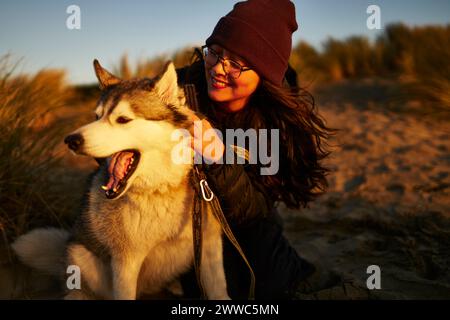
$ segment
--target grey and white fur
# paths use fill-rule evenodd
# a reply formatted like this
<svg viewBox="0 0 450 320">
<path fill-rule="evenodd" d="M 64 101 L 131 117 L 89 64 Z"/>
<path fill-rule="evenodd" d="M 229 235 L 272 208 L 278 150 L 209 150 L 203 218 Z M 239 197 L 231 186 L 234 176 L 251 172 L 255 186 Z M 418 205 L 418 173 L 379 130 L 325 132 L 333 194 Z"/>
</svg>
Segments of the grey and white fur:
<svg viewBox="0 0 450 320">
<path fill-rule="evenodd" d="M 170 139 L 173 131 L 180 128 L 188 128 L 190 109 L 186 106 L 183 90 L 177 84 L 177 76 L 173 63 L 168 63 L 161 75 L 153 79 L 122 80 L 109 73 L 95 59 L 94 66 L 102 92 L 95 111 L 97 120 L 78 129 L 65 139 L 75 153 L 97 158 L 111 158 L 115 153 L 131 149 L 137 156 L 131 174 L 116 192 L 101 190 L 108 179 L 108 160 L 104 163 L 93 177 L 90 189 L 86 199 L 87 207 L 80 214 L 72 230 L 68 231 L 53 228 L 37 229 L 19 237 L 11 246 L 24 263 L 39 270 L 58 276 L 64 275 L 68 265 L 80 266 L 82 283 L 81 289 L 67 290 L 66 299 L 135 299 L 144 294 L 153 294 L 175 282 L 178 276 L 193 266 L 192 208 L 194 193 L 190 180 L 192 161 L 172 161 L 172 148 L 181 142 Z M 201 280 L 208 299 L 229 299 L 223 266 L 221 226 L 209 211 L 203 215 L 203 247 L 201 259 Z M 190 144 L 190 137 L 185 136 L 185 143 Z"/>
</svg>

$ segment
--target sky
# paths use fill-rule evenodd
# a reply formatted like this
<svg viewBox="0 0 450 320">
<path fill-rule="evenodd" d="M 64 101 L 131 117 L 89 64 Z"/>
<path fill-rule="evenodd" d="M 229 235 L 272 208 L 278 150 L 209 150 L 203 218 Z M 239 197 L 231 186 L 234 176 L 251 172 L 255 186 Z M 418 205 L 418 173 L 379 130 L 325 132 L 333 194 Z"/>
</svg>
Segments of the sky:
<svg viewBox="0 0 450 320">
<path fill-rule="evenodd" d="M 158 55 L 170 54 L 176 50 L 188 46 L 201 45 L 210 34 L 218 20 L 232 9 L 235 0 L 130 0 L 126 1 L 112 0 L 39 0 L 0 0 L 0 56 L 9 53 L 16 59 L 21 59 L 20 72 L 35 72 L 43 68 L 65 68 L 68 72 L 68 81 L 75 84 L 96 82 L 92 67 L 92 59 L 97 58 L 106 67 L 111 69 L 118 64 L 121 56 L 126 53 L 129 57 L 131 63 Z M 393 22 L 402 22 L 409 25 L 442 24 L 450 24 L 450 0 L 294 0 L 299 30 L 293 34 L 293 44 L 303 39 L 319 49 L 324 40 L 331 36 L 338 39 L 342 39 L 352 35 L 364 35 L 373 40 L 377 37 L 386 25 Z M 369 5 L 379 5 L 381 12 L 381 30 L 369 30 L 365 24 L 369 14 L 365 11 Z M 70 15 L 66 10 L 71 5 L 77 5 L 80 9 L 80 30 L 71 30 L 67 28 L 66 21 Z"/>
</svg>

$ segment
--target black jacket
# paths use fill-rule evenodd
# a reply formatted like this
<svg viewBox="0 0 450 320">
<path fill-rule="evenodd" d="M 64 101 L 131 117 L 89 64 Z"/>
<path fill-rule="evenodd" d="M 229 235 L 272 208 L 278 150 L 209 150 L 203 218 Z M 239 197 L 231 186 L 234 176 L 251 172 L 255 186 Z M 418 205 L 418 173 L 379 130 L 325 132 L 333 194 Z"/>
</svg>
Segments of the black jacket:
<svg viewBox="0 0 450 320">
<path fill-rule="evenodd" d="M 270 216 L 273 208 L 273 202 L 270 197 L 269 192 L 258 182 L 258 178 L 248 169 L 253 164 L 213 164 L 211 165 L 204 165 L 209 184 L 212 190 L 218 197 L 225 215 L 229 223 L 233 226 L 245 226 L 261 218 Z M 207 112 L 206 108 L 210 108 L 211 104 L 205 102 L 209 101 L 207 95 L 202 85 L 195 81 L 195 78 L 189 75 L 189 67 L 185 67 L 177 70 L 178 76 L 178 81 L 181 86 L 190 83 L 196 86 L 197 97 L 200 111 Z M 213 124 L 218 122 L 213 118 L 208 118 Z M 223 128 L 216 126 L 219 130 Z"/>
<path fill-rule="evenodd" d="M 256 279 L 255 294 L 256 299 L 273 299 L 292 298 L 295 294 L 298 283 L 314 271 L 314 267 L 299 256 L 283 235 L 281 219 L 274 208 L 274 202 L 269 191 L 262 185 L 260 176 L 251 164 L 215 164 L 204 166 L 209 185 L 218 197 L 225 215 L 235 235 L 254 271 Z M 232 299 L 247 299 L 249 283 L 249 275 L 247 267 L 231 243 L 224 239 L 224 264 L 228 291 Z M 193 65 L 177 70 L 179 85 L 194 84 L 196 87 L 199 110 L 207 116 L 213 126 L 223 131 L 226 124 L 220 123 L 215 119 L 212 105 L 207 94 L 204 71 L 201 61 Z M 195 290 L 195 277 L 192 272 L 187 274 L 182 281 L 184 290 L 188 297 L 195 297 L 199 294 Z"/>
</svg>

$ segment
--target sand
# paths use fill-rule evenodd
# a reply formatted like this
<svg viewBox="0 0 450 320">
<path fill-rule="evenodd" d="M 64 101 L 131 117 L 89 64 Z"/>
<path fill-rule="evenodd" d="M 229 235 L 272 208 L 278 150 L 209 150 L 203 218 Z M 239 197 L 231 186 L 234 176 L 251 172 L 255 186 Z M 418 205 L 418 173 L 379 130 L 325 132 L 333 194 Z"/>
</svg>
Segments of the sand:
<svg viewBox="0 0 450 320">
<path fill-rule="evenodd" d="M 410 115 L 394 113 L 378 108 L 359 108 L 352 104 L 339 102 L 335 103 L 331 97 L 325 96 L 327 103 L 320 106 L 320 112 L 330 126 L 341 130 L 332 141 L 334 152 L 325 162 L 332 171 L 329 176 L 330 190 L 305 210 L 290 210 L 280 207 L 285 223 L 285 233 L 300 255 L 326 266 L 340 274 L 346 281 L 346 292 L 340 286 L 312 296 L 300 296 L 304 298 L 335 299 L 371 298 L 390 299 L 450 299 L 450 160 L 450 127 L 448 123 Z M 381 270 L 381 290 L 367 290 L 366 281 L 369 276 L 366 272 L 368 265 L 378 265 Z"/>
</svg>

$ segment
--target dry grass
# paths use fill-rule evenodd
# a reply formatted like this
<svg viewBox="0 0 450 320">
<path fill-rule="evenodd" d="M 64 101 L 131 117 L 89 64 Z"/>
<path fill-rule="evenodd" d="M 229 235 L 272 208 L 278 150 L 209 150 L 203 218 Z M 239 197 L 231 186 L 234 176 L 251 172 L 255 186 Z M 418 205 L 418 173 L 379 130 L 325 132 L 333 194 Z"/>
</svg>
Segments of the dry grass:
<svg viewBox="0 0 450 320">
<path fill-rule="evenodd" d="M 397 111 L 432 115 L 436 118 L 450 118 L 450 54 L 450 25 L 444 26 L 432 26 L 410 27 L 400 24 L 392 24 L 387 27 L 382 35 L 373 43 L 369 42 L 367 38 L 355 36 L 342 40 L 338 40 L 331 38 L 324 42 L 322 51 L 318 51 L 303 41 L 299 43 L 293 49 L 290 62 L 300 75 L 300 83 L 303 85 L 311 83 L 322 85 L 345 80 L 360 80 L 366 78 L 379 78 L 390 79 L 400 84 L 400 89 L 389 97 L 393 103 L 401 105 Z"/>
<path fill-rule="evenodd" d="M 190 64 L 194 50 L 194 47 L 190 46 L 186 46 L 186 47 L 178 50 L 169 56 L 165 55 L 161 55 L 147 59 L 143 59 L 137 62 L 134 68 L 130 65 L 129 59 L 127 54 L 124 54 L 121 58 L 119 64 L 113 69 L 113 73 L 123 79 L 129 79 L 135 77 L 149 77 L 151 78 L 157 76 L 162 70 L 167 61 L 170 60 L 174 63 L 177 68 Z"/>
<path fill-rule="evenodd" d="M 66 124 L 63 120 L 53 121 L 56 112 L 65 105 L 72 96 L 72 91 L 64 84 L 64 72 L 57 70 L 43 70 L 32 76 L 14 75 L 14 66 L 8 56 L 0 58 L 0 120 L 2 124 L 0 131 L 0 231 L 4 240 L 8 240 L 39 224 L 64 224 L 68 201 L 63 196 L 60 188 L 62 182 L 54 176 L 60 167 L 61 156 L 55 150 L 65 131 Z"/>
</svg>

